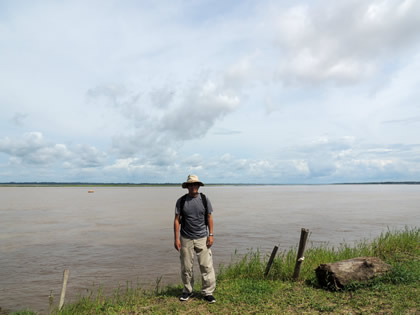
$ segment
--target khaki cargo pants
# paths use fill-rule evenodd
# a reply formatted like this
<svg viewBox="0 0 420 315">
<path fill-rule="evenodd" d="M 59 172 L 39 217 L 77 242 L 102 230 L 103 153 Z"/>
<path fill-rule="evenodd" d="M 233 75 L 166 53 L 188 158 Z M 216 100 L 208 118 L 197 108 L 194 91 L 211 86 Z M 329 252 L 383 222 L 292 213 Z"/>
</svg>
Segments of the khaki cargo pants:
<svg viewBox="0 0 420 315">
<path fill-rule="evenodd" d="M 181 276 L 184 287 L 183 292 L 188 293 L 192 293 L 194 284 L 193 268 L 194 256 L 194 251 L 197 255 L 198 261 L 200 268 L 202 283 L 202 295 L 211 295 L 215 289 L 216 285 L 216 279 L 213 264 L 211 249 L 207 248 L 206 242 L 208 237 L 197 239 L 189 239 L 181 236 L 181 248 L 180 252 L 181 268 Z"/>
</svg>

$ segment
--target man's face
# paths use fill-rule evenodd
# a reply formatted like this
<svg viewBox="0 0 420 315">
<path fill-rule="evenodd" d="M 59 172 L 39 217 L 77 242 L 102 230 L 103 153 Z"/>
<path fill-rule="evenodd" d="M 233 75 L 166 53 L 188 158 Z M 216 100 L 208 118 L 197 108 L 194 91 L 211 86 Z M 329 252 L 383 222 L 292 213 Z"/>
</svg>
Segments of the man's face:
<svg viewBox="0 0 420 315">
<path fill-rule="evenodd" d="M 193 183 L 191 184 L 187 184 L 187 187 L 190 195 L 196 195 L 198 192 L 200 185 L 197 183 Z"/>
</svg>

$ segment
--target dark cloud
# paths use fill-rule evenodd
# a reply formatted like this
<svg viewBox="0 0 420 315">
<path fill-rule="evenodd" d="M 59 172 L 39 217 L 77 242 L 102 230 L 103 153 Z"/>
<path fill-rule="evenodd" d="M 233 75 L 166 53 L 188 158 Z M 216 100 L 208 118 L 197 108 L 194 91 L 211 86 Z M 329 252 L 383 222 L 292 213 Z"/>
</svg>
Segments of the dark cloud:
<svg viewBox="0 0 420 315">
<path fill-rule="evenodd" d="M 381 123 L 386 124 L 405 124 L 416 123 L 420 122 L 420 116 L 415 116 L 417 117 L 412 117 L 404 119 L 390 120 L 384 121 Z"/>
<path fill-rule="evenodd" d="M 96 148 L 88 145 L 78 145 L 74 148 L 73 155 L 71 161 L 75 166 L 83 168 L 90 168 L 99 167 L 104 165 L 107 159 L 107 155 Z"/>
<path fill-rule="evenodd" d="M 204 76 L 189 86 L 181 93 L 175 94 L 172 88 L 166 87 L 159 89 L 154 89 L 150 92 L 151 98 L 149 103 L 139 98 L 140 92 L 130 92 L 126 87 L 98 87 L 91 89 L 87 92 L 88 99 L 99 105 L 104 104 L 115 109 L 117 114 L 125 118 L 127 124 L 120 134 L 114 136 L 112 140 L 112 150 L 118 157 L 125 158 L 134 156 L 152 158 L 158 156 L 161 163 L 170 159 L 177 150 L 185 141 L 200 138 L 207 134 L 217 121 L 237 109 L 240 104 L 240 98 L 234 90 Z"/>
<path fill-rule="evenodd" d="M 28 114 L 24 113 L 15 113 L 11 119 L 11 122 L 17 126 L 18 126 L 20 127 L 24 125 L 24 122 L 28 116 Z"/>
<path fill-rule="evenodd" d="M 335 160 L 330 160 L 320 159 L 314 156 L 313 158 L 309 160 L 307 164 L 308 164 L 309 172 L 308 177 L 316 179 L 316 178 L 329 177 L 333 175 L 336 170 Z"/>
<path fill-rule="evenodd" d="M 237 130 L 225 129 L 220 128 L 216 129 L 213 133 L 213 134 L 218 135 L 233 135 L 242 133 L 242 132 Z"/>
<path fill-rule="evenodd" d="M 184 94 L 180 106 L 167 113 L 162 119 L 159 126 L 160 131 L 164 132 L 170 137 L 176 140 L 189 140 L 199 138 L 205 135 L 218 119 L 221 119 L 228 114 L 234 111 L 240 104 L 240 99 L 237 93 L 231 91 L 211 80 L 203 80 L 200 84 L 196 84 L 190 87 L 188 91 Z"/>
<path fill-rule="evenodd" d="M 164 87 L 160 88 L 157 88 L 153 89 L 150 93 L 150 97 L 152 105 L 157 108 L 161 109 L 165 109 L 169 107 L 173 101 L 175 96 L 175 90 L 169 87 Z"/>
<path fill-rule="evenodd" d="M 190 156 L 186 158 L 182 161 L 183 164 L 193 168 L 198 168 L 202 166 L 205 162 L 202 156 L 198 154 L 194 154 L 193 156 Z"/>
</svg>

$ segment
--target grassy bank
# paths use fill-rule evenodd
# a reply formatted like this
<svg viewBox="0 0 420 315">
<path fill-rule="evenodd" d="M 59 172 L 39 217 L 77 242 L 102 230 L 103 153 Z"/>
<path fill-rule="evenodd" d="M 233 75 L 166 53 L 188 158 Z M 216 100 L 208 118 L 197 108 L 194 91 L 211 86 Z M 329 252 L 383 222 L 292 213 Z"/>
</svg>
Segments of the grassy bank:
<svg viewBox="0 0 420 315">
<path fill-rule="evenodd" d="M 61 312 L 53 311 L 54 314 L 127 314 L 150 313 L 162 314 L 173 313 L 213 313 L 217 314 L 228 313 L 271 313 L 275 314 L 286 313 L 317 313 L 321 312 L 342 313 L 420 313 L 420 228 L 413 228 L 400 231 L 389 231 L 372 241 L 364 241 L 353 246 L 343 245 L 337 248 L 325 247 L 311 248 L 306 251 L 299 281 L 292 281 L 291 277 L 296 259 L 296 248 L 277 254 L 268 277 L 263 276 L 269 253 L 262 255 L 259 251 L 251 252 L 227 266 L 222 266 L 219 271 L 217 288 L 215 295 L 218 303 L 209 305 L 197 294 L 187 302 L 179 302 L 178 297 L 181 291 L 181 286 L 172 286 L 160 288 L 158 284 L 154 290 L 143 290 L 129 285 L 125 288 L 117 291 L 111 296 L 104 296 L 100 291 L 81 298 L 75 303 L 65 306 Z M 350 288 L 339 292 L 332 292 L 319 287 L 316 280 L 314 270 L 319 264 L 338 261 L 361 256 L 376 256 L 393 266 L 393 270 L 383 277 L 364 284 L 354 285 Z M 199 284 L 195 291 L 199 292 Z"/>
</svg>

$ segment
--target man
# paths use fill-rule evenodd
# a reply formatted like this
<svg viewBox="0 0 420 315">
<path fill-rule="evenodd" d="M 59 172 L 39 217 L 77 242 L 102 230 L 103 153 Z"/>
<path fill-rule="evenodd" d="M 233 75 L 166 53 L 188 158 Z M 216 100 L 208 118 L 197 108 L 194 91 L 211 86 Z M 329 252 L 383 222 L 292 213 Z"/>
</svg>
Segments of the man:
<svg viewBox="0 0 420 315">
<path fill-rule="evenodd" d="M 188 188 L 188 193 L 177 200 L 175 209 L 174 230 L 174 245 L 176 250 L 180 252 L 181 266 L 181 276 L 184 287 L 179 301 L 186 301 L 192 296 L 194 281 L 193 272 L 194 252 L 196 253 L 200 269 L 202 281 L 202 293 L 206 301 L 210 303 L 215 303 L 216 301 L 213 295 L 216 285 L 216 280 L 213 265 L 212 255 L 210 247 L 213 245 L 213 219 L 212 214 L 213 210 L 210 201 L 205 195 L 198 192 L 200 186 L 205 186 L 196 175 L 189 175 L 186 182 L 182 183 L 182 188 Z M 209 234 L 207 231 L 208 226 Z"/>
</svg>

